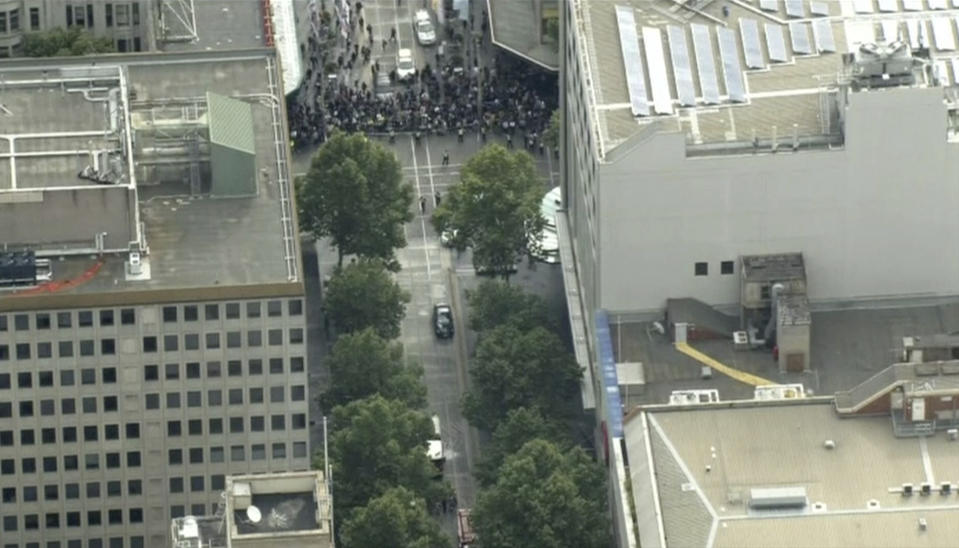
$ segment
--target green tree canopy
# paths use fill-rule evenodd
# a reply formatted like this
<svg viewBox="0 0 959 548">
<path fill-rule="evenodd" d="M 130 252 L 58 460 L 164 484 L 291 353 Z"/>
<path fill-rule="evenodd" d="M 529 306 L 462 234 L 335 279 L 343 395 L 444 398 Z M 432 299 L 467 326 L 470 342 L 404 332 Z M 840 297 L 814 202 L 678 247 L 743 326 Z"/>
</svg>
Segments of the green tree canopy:
<svg viewBox="0 0 959 548">
<path fill-rule="evenodd" d="M 503 420 L 510 409 L 525 407 L 538 410 L 545 415 L 566 418 L 573 412 L 579 391 L 578 382 L 582 373 L 574 358 L 564 347 L 557 335 L 543 327 L 536 327 L 524 332 L 511 325 L 503 325 L 490 330 L 480 339 L 471 368 L 472 388 L 463 398 L 463 414 L 477 427 L 491 431 Z"/>
<path fill-rule="evenodd" d="M 551 114 L 549 125 L 543 133 L 543 139 L 545 143 L 551 150 L 558 146 L 559 141 L 560 121 L 560 113 L 558 109 Z"/>
<path fill-rule="evenodd" d="M 484 548 L 607 548 L 610 544 L 610 533 L 606 510 L 605 474 L 602 468 L 595 463 L 580 449 L 566 450 L 544 440 L 533 440 L 524 445 L 518 452 L 507 458 L 500 469 L 496 484 L 479 492 L 473 514 L 474 526 Z"/>
<path fill-rule="evenodd" d="M 412 219 L 411 207 L 413 194 L 410 185 L 403 183 L 401 166 L 393 153 L 381 145 L 358 133 L 350 134 L 335 132 L 316 152 L 306 175 L 296 181 L 300 228 L 318 238 L 330 236 L 338 252 L 338 264 L 342 265 L 343 256 L 350 254 L 393 261 L 394 249 L 406 246 L 403 225 Z"/>
<path fill-rule="evenodd" d="M 534 409 L 518 408 L 509 411 L 504 419 L 495 429 L 488 444 L 484 448 L 481 459 L 478 463 L 474 473 L 482 485 L 490 485 L 496 482 L 499 468 L 508 456 L 519 451 L 529 440 L 542 439 L 555 443 L 564 451 L 573 445 L 566 433 L 563 425 L 551 419 Z"/>
<path fill-rule="evenodd" d="M 459 250 L 472 246 L 474 266 L 478 269 L 500 273 L 505 277 L 523 256 L 536 251 L 530 246 L 537 246 L 545 222 L 540 212 L 544 189 L 539 180 L 532 157 L 524 151 L 509 151 L 499 144 L 490 144 L 466 162 L 461 173 L 461 184 L 451 187 L 441 205 L 434 212 L 432 220 L 437 231 L 456 231 L 452 244 Z"/>
<path fill-rule="evenodd" d="M 473 330 L 483 332 L 499 325 L 510 324 L 521 330 L 526 330 L 538 326 L 543 326 L 555 330 L 557 324 L 550 316 L 545 301 L 540 297 L 498 280 L 484 280 L 476 289 L 466 292 L 470 311 L 470 326 Z"/>
<path fill-rule="evenodd" d="M 326 362 L 330 369 L 331 377 L 330 389 L 323 395 L 323 402 L 326 409 L 377 394 L 389 399 L 399 400 L 413 408 L 423 408 L 426 403 L 426 388 L 422 381 L 423 367 L 404 361 L 403 348 L 400 343 L 386 341 L 371 328 L 367 329 L 338 338 Z"/>
<path fill-rule="evenodd" d="M 427 441 L 432 433 L 431 421 L 424 413 L 407 408 L 403 403 L 377 395 L 333 409 L 333 431 L 330 437 L 330 457 L 333 468 L 334 491 L 338 513 L 348 516 L 351 509 L 364 505 L 371 499 L 382 494 L 390 488 L 401 486 L 432 503 L 448 495 L 448 487 L 433 480 L 434 468 L 426 454 Z"/>
<path fill-rule="evenodd" d="M 400 325 L 405 313 L 405 305 L 410 299 L 410 295 L 399 287 L 381 261 L 364 259 L 336 269 L 328 284 L 325 298 L 326 311 L 338 331 L 349 333 L 371 328 L 383 338 L 390 339 L 398 337 L 400 333 Z"/>
<path fill-rule="evenodd" d="M 58 27 L 46 31 L 29 33 L 24 36 L 23 45 L 24 56 L 32 57 L 77 56 L 104 53 L 111 53 L 116 51 L 112 39 L 97 36 L 78 27 L 72 27 L 66 30 Z"/>
<path fill-rule="evenodd" d="M 357 509 L 343 525 L 341 532 L 341 545 L 345 548 L 391 547 L 396 548 L 448 548 L 451 543 L 449 538 L 440 530 L 438 522 L 428 514 L 424 500 L 412 492 L 402 487 L 386 490 L 382 495 L 373 499 L 363 507 Z"/>
</svg>

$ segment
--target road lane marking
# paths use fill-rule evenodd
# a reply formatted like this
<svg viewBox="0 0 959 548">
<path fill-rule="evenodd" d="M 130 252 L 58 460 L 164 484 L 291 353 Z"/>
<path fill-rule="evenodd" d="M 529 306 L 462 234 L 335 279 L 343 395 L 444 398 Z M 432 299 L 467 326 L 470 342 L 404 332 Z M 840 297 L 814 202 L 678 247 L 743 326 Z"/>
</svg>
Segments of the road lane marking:
<svg viewBox="0 0 959 548">
<path fill-rule="evenodd" d="M 424 210 L 420 207 L 420 217 L 424 250 L 424 254 L 426 259 L 427 275 L 427 279 L 431 281 L 431 269 L 429 251 L 427 248 L 428 244 L 426 236 L 426 224 L 425 219 L 426 215 Z M 415 145 L 413 137 L 409 137 L 410 144 L 414 169 L 414 176 L 417 198 L 418 202 L 423 197 L 420 190 L 420 185 Z"/>
<path fill-rule="evenodd" d="M 432 166 L 429 151 L 429 140 L 428 135 L 425 140 L 426 145 L 425 149 L 427 158 L 427 171 L 434 204 L 434 208 L 436 205 L 436 190 L 433 177 L 432 170 Z"/>
</svg>

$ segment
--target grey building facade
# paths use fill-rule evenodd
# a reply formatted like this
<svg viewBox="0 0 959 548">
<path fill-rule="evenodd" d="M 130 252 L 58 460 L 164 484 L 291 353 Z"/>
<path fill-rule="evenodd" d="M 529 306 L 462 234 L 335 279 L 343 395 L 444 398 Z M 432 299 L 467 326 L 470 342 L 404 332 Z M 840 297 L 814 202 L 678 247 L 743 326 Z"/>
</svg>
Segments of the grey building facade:
<svg viewBox="0 0 959 548">
<path fill-rule="evenodd" d="M 119 52 L 134 52 L 152 49 L 153 38 L 151 17 L 155 3 L 144 0 L 120 1 L 90 0 L 0 0 L 0 58 L 19 55 L 22 50 L 23 36 L 28 33 L 56 28 L 78 27 L 99 36 L 110 38 Z"/>
</svg>

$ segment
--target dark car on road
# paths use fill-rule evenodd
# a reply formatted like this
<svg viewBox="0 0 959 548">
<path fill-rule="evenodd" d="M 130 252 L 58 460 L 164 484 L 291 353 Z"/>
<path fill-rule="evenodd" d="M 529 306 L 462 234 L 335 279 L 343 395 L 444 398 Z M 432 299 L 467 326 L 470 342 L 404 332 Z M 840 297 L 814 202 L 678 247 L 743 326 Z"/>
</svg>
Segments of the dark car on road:
<svg viewBox="0 0 959 548">
<path fill-rule="evenodd" d="M 436 304 L 433 309 L 433 325 L 436 336 L 440 338 L 452 338 L 454 334 L 454 326 L 451 307 L 447 304 Z"/>
</svg>

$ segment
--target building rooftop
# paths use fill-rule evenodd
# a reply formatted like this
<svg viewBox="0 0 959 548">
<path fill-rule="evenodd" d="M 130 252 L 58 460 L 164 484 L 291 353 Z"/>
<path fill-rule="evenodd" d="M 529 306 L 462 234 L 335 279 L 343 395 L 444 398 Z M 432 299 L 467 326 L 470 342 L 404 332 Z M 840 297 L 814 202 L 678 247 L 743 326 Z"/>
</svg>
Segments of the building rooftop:
<svg viewBox="0 0 959 548">
<path fill-rule="evenodd" d="M 0 79 L 6 88 L 2 102 L 7 110 L 0 139 L 7 159 L 0 162 L 0 238 L 11 249 L 28 248 L 53 259 L 53 283 L 30 293 L 69 295 L 291 283 L 299 281 L 297 242 L 289 178 L 284 109 L 274 54 L 268 50 L 100 56 L 95 59 L 6 60 L 0 66 Z M 227 198 L 213 192 L 210 128 L 213 112 L 209 107 L 208 93 L 248 103 L 254 137 L 243 141 L 252 159 L 251 192 Z M 141 274 L 131 273 L 127 251 L 139 248 L 145 265 Z M 111 169 L 114 177 L 102 183 L 78 174 L 92 166 L 99 175 Z M 18 306 L 13 299 L 0 297 L 0 308 Z M 218 110 L 217 116 L 238 119 L 230 108 Z"/>
<path fill-rule="evenodd" d="M 540 29 L 540 21 L 537 15 L 537 0 L 487 0 L 492 31 L 491 35 L 493 43 L 542 67 L 552 71 L 558 71 L 559 55 L 557 44 L 544 43 L 537 34 L 530 29 Z M 555 4 L 552 9 L 556 9 Z"/>
<path fill-rule="evenodd" d="M 951 544 L 959 530 L 954 471 L 959 463 L 955 442 L 945 435 L 917 438 L 894 437 L 890 416 L 840 418 L 828 397 L 767 403 L 744 402 L 676 407 L 657 407 L 631 413 L 625 420 L 625 437 L 639 523 L 657 523 L 653 512 L 660 510 L 666 546 L 764 547 L 809 546 L 939 546 Z M 750 501 L 759 494 L 754 489 L 771 489 L 786 494 L 782 487 L 807 499 L 797 507 L 764 509 Z M 655 530 L 647 527 L 639 531 L 644 546 L 660 546 Z M 926 481 L 934 486 L 930 496 L 918 495 L 919 486 Z M 916 485 L 916 495 L 904 496 L 901 492 L 903 483 Z M 938 492 L 942 481 L 953 485 L 948 495 Z M 650 477 L 656 477 L 656 491 L 650 490 Z M 649 504 L 651 492 L 659 506 Z"/>
<path fill-rule="evenodd" d="M 707 0 L 687 3 L 670 0 L 575 0 L 582 59 L 592 91 L 590 110 L 594 121 L 600 158 L 635 136 L 638 140 L 649 131 L 678 132 L 685 136 L 688 150 L 717 151 L 728 144 L 777 143 L 784 146 L 794 142 L 831 146 L 842 144 L 838 101 L 839 83 L 848 81 L 841 54 L 857 51 L 860 45 L 900 37 L 914 50 L 925 44 L 944 86 L 957 82 L 952 59 L 955 54 L 955 13 L 945 1 L 899 3 L 895 0 L 847 0 L 818 2 L 814 0 Z M 914 85 L 923 87 L 939 85 L 929 70 Z M 638 116 L 630 88 L 643 99 L 647 113 Z M 630 60 L 625 62 L 621 33 L 627 36 Z"/>
</svg>

